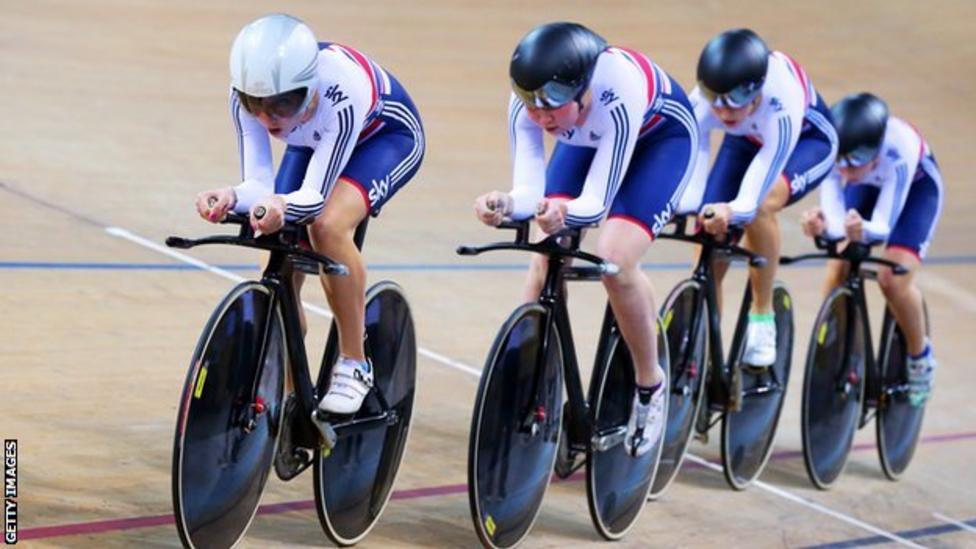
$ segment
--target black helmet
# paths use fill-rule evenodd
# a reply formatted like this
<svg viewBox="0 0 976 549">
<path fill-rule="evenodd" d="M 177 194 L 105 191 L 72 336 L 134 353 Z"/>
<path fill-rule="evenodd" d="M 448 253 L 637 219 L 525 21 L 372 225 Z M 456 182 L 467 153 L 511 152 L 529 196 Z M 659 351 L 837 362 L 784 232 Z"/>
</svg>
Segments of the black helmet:
<svg viewBox="0 0 976 549">
<path fill-rule="evenodd" d="M 522 38 L 512 55 L 510 66 L 510 75 L 514 91 L 524 103 L 537 107 L 557 108 L 579 97 L 587 87 L 598 57 L 609 46 L 603 38 L 580 24 L 565 22 L 557 22 L 542 25 L 535 28 Z"/>
<path fill-rule="evenodd" d="M 765 80 L 768 64 L 769 51 L 765 43 L 756 33 L 749 29 L 735 29 L 721 33 L 710 40 L 701 52 L 697 67 L 697 78 L 701 91 L 713 104 L 717 100 L 726 106 L 739 109 L 749 104 L 758 94 Z"/>
<path fill-rule="evenodd" d="M 888 117 L 888 107 L 884 101 L 871 93 L 859 93 L 846 96 L 831 107 L 831 113 L 839 138 L 838 161 L 841 165 L 857 167 L 866 164 L 876 157 L 883 143 Z"/>
</svg>

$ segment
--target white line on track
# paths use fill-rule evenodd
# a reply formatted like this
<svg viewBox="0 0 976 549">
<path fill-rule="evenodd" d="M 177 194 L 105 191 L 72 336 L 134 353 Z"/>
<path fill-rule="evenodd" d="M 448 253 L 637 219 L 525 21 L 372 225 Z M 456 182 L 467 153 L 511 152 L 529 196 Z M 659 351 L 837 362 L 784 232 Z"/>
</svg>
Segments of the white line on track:
<svg viewBox="0 0 976 549">
<path fill-rule="evenodd" d="M 909 547 L 922 548 L 924 547 L 898 535 L 874 526 L 851 516 L 832 509 L 805 498 L 761 481 L 756 480 L 751 484 L 758 488 L 831 517 Z M 712 462 L 693 454 L 689 453 L 686 458 L 705 467 L 714 471 L 722 472 L 722 467 Z"/>
<path fill-rule="evenodd" d="M 976 534 L 976 528 L 959 520 L 951 518 L 942 514 L 934 511 L 931 515 L 937 519 L 953 525 L 961 529 L 970 533 Z"/>
<path fill-rule="evenodd" d="M 826 515 L 910 547 L 923 547 L 906 539 L 838 511 L 829 508 L 802 497 L 783 490 L 760 481 L 754 481 L 755 486 L 772 494 L 812 509 Z M 109 227 L 105 229 L 108 234 L 131 242 L 235 282 L 244 281 L 243 277 L 212 265 L 188 255 L 168 248 L 124 229 L 116 227 Z M 481 370 L 425 348 L 418 346 L 418 353 L 435 361 L 479 379 Z M 721 467 L 698 456 L 688 454 L 688 458 L 710 469 L 721 471 Z M 329 318 L 333 315 L 326 309 L 303 302 L 304 307 L 311 312 Z"/>
</svg>

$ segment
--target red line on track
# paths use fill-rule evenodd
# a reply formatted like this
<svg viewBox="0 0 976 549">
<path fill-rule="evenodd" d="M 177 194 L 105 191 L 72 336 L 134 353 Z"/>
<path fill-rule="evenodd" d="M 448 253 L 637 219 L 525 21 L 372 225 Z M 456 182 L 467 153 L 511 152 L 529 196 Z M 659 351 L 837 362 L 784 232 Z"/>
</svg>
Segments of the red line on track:
<svg viewBox="0 0 976 549">
<path fill-rule="evenodd" d="M 172 514 L 95 521 L 20 529 L 19 540 L 40 539 L 75 535 L 89 535 L 107 532 L 145 528 L 172 524 L 175 522 Z M 467 484 L 446 485 L 416 488 L 395 491 L 391 497 L 394 501 L 460 494 L 467 491 Z M 262 505 L 258 511 L 259 516 L 314 509 L 314 501 L 310 500 L 296 501 Z M 976 432 L 960 432 L 926 436 L 919 441 L 923 444 L 940 443 L 971 439 L 976 439 Z M 802 451 L 790 450 L 772 453 L 771 460 L 784 460 L 802 457 Z M 853 451 L 874 450 L 875 443 L 863 443 L 852 446 Z M 576 482 L 584 479 L 583 473 L 578 473 L 560 482 Z M 692 468 L 703 468 L 703 466 L 685 461 L 683 467 Z"/>
</svg>

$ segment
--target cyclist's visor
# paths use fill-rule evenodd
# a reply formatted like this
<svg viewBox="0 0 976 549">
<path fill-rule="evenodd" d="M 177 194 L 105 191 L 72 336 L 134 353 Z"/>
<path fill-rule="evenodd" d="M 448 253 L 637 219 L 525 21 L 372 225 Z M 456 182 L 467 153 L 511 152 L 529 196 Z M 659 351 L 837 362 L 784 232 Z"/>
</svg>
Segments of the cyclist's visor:
<svg viewBox="0 0 976 549">
<path fill-rule="evenodd" d="M 553 80 L 549 80 L 541 88 L 534 90 L 527 90 L 522 88 L 512 80 L 512 88 L 521 101 L 526 105 L 530 107 L 549 109 L 555 109 L 561 107 L 577 98 L 583 90 L 580 85 L 571 85 Z"/>
<path fill-rule="evenodd" d="M 239 90 L 235 90 L 242 106 L 250 114 L 256 116 L 260 113 L 264 113 L 270 117 L 281 119 L 293 117 L 305 107 L 308 94 L 308 88 L 304 87 L 268 97 L 256 97 L 245 94 Z"/>
<path fill-rule="evenodd" d="M 841 167 L 853 167 L 855 168 L 863 166 L 875 159 L 880 151 L 880 146 L 863 145 L 845 154 L 838 155 L 837 161 L 837 165 Z"/>
<path fill-rule="evenodd" d="M 703 82 L 699 82 L 699 86 L 702 93 L 711 105 L 718 107 L 725 107 L 735 109 L 743 108 L 749 105 L 758 95 L 761 91 L 762 87 L 762 82 L 753 82 L 740 85 L 726 93 L 720 94 L 711 90 L 705 86 Z"/>
</svg>

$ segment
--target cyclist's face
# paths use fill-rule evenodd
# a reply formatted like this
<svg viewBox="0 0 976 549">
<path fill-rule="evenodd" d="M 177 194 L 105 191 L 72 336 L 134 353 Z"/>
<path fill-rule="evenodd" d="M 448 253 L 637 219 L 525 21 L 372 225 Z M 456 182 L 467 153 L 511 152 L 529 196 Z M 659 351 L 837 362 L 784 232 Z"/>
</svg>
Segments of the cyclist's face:
<svg viewBox="0 0 976 549">
<path fill-rule="evenodd" d="M 284 116 L 279 112 L 286 112 L 279 109 L 267 108 L 257 108 L 247 109 L 261 124 L 271 135 L 277 138 L 283 138 L 292 132 L 296 127 L 313 113 L 317 104 L 317 95 L 313 95 L 312 99 L 307 108 L 303 110 L 300 110 L 289 116 Z"/>
<path fill-rule="evenodd" d="M 716 117 L 727 127 L 734 127 L 741 123 L 744 119 L 754 112 L 761 98 L 761 94 L 745 107 L 738 108 L 734 108 L 722 105 L 711 104 L 711 108 Z"/>
<path fill-rule="evenodd" d="M 572 101 L 560 107 L 553 109 L 540 108 L 526 105 L 527 112 L 531 120 L 536 124 L 552 135 L 558 135 L 574 127 L 577 123 L 580 117 L 580 113 L 579 104 L 575 101 Z"/>
</svg>

